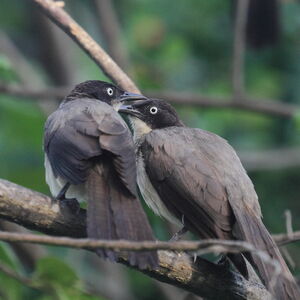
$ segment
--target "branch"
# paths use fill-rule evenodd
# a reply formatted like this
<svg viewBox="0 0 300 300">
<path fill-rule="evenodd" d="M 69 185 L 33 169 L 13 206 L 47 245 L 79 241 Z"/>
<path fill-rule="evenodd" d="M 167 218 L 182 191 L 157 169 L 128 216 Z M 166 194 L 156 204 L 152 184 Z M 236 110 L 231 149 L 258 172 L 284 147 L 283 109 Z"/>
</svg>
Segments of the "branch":
<svg viewBox="0 0 300 300">
<path fill-rule="evenodd" d="M 125 240 L 100 240 L 84 238 L 54 237 L 43 235 L 16 233 L 0 231 L 0 240 L 8 242 L 21 242 L 47 245 L 68 247 L 82 249 L 106 249 L 118 251 L 123 250 L 141 251 L 150 250 L 187 251 L 198 255 L 202 255 L 210 253 L 214 253 L 216 254 L 225 252 L 230 253 L 252 252 L 261 256 L 267 262 L 273 264 L 265 252 L 257 249 L 247 242 L 240 241 L 213 239 L 207 239 L 199 241 L 180 241 L 176 242 L 152 241 L 139 241 L 137 242 Z"/>
<path fill-rule="evenodd" d="M 300 231 L 295 231 L 292 234 L 292 235 L 287 234 L 287 233 L 280 234 L 276 234 L 272 235 L 273 238 L 278 245 L 283 245 L 291 243 L 300 241 Z"/>
<path fill-rule="evenodd" d="M 96 7 L 97 19 L 99 23 L 101 31 L 107 44 L 108 51 L 111 55 L 114 60 L 124 69 L 128 69 L 129 65 L 128 56 L 127 50 L 123 42 L 120 28 L 117 16 L 111 0 L 93 0 L 95 7 Z"/>
<path fill-rule="evenodd" d="M 183 253 L 164 251 L 159 251 L 159 267 L 155 270 L 151 270 L 145 271 L 146 274 L 160 281 L 165 282 L 192 292 L 208 299 L 246 299 L 251 295 L 256 299 L 261 299 L 269 294 L 264 287 L 256 281 L 246 281 L 242 276 L 223 265 L 214 264 L 203 259 L 199 258 L 194 263 L 191 257 Z M 30 228 L 43 232 L 74 237 L 85 237 L 85 217 L 83 211 L 78 215 L 73 215 L 69 212 L 61 211 L 58 205 L 52 202 L 51 198 L 4 180 L 0 180 L 0 217 L 16 222 Z M 61 244 L 78 242 L 81 246 L 88 247 L 94 246 L 99 247 L 102 241 L 62 238 L 54 238 Z M 141 246 L 138 242 L 133 247 L 131 242 L 121 241 L 110 241 L 107 247 L 121 247 L 119 243 L 126 243 L 123 249 L 135 247 L 146 248 L 157 248 L 157 244 L 147 242 Z M 45 242 L 53 242 L 52 237 L 36 235 L 30 236 L 24 234 L 22 239 L 28 242 L 31 238 L 36 241 L 40 238 Z M 173 248 L 184 246 L 170 243 L 163 243 L 160 247 Z M 12 240 L 5 232 L 2 232 L 0 237 Z M 214 251 L 220 251 L 219 244 L 216 249 L 213 241 L 210 241 Z M 191 249 L 197 249 L 196 245 L 185 245 Z M 18 241 L 21 241 L 20 237 L 16 236 Z"/>
<path fill-rule="evenodd" d="M 300 109 L 298 106 L 285 104 L 282 103 L 278 100 L 274 99 L 256 99 L 248 97 L 243 98 L 238 101 L 233 97 L 223 98 L 217 98 L 208 96 L 204 96 L 187 93 L 161 92 L 146 92 L 145 94 L 149 96 L 154 98 L 158 98 L 166 100 L 174 104 L 193 105 L 205 108 L 229 108 L 250 111 L 272 116 L 276 116 L 280 117 L 289 118 L 293 117 Z"/>
<path fill-rule="evenodd" d="M 125 90 L 133 92 L 140 93 L 139 89 L 136 86 L 133 82 L 126 74 L 97 43 L 93 40 L 83 28 L 78 24 L 65 12 L 61 6 L 61 2 L 55 2 L 51 0 L 30 0 L 33 2 L 59 27 L 67 34 L 89 55 L 108 77 Z"/>
<path fill-rule="evenodd" d="M 300 147 L 292 147 L 290 148 L 274 149 L 270 150 L 252 151 L 248 151 L 238 152 L 238 156 L 239 156 L 246 170 L 248 171 L 275 170 L 287 168 L 294 168 L 300 166 Z"/>
<path fill-rule="evenodd" d="M 25 188 L 5 180 L 0 180 L 0 217 L 9 221 L 14 222 L 30 229 L 39 231 L 47 234 L 54 235 L 77 237 L 86 237 L 86 232 L 85 228 L 86 224 L 86 216 L 85 211 L 81 210 L 79 214 L 75 216 L 66 211 L 61 213 L 59 205 L 50 198 L 44 195 Z"/>
<path fill-rule="evenodd" d="M 248 12 L 249 0 L 238 0 L 236 6 L 237 4 L 236 12 L 234 33 L 233 56 L 233 73 L 232 78 L 233 88 L 234 100 L 240 100 L 241 96 L 243 96 L 245 89 L 244 74 L 245 46 L 246 28 Z"/>
<path fill-rule="evenodd" d="M 187 93 L 158 92 L 150 91 L 144 93 L 153 98 L 158 98 L 166 100 L 173 104 L 188 105 L 192 105 L 204 108 L 215 108 L 237 109 L 265 114 L 266 115 L 282 117 L 287 118 L 291 118 L 295 115 L 297 111 L 300 111 L 300 107 L 294 105 L 282 103 L 275 99 L 256 99 L 248 98 L 243 101 L 236 101 L 232 98 L 217 98 Z M 72 87 L 62 87 L 42 89 L 32 89 L 24 87 L 4 84 L 0 82 L 0 93 L 25 98 L 29 98 L 38 101 L 48 101 L 49 98 L 62 99 L 69 93 Z"/>
</svg>

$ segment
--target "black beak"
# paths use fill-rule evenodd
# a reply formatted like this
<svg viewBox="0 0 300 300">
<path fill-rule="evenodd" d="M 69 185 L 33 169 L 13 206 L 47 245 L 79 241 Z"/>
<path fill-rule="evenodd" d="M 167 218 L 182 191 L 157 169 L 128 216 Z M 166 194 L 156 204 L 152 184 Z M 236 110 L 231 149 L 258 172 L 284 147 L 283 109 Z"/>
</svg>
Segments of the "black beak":
<svg viewBox="0 0 300 300">
<path fill-rule="evenodd" d="M 121 93 L 120 100 L 121 102 L 130 101 L 139 100 L 143 100 L 148 99 L 145 96 L 138 94 L 126 92 L 125 91 L 122 95 Z"/>
<path fill-rule="evenodd" d="M 137 108 L 146 104 L 151 101 L 146 97 L 144 96 L 143 95 L 125 92 L 121 95 L 120 100 L 121 103 L 122 101 L 122 104 L 117 112 L 129 114 L 139 118 L 143 115 L 135 108 Z"/>
</svg>

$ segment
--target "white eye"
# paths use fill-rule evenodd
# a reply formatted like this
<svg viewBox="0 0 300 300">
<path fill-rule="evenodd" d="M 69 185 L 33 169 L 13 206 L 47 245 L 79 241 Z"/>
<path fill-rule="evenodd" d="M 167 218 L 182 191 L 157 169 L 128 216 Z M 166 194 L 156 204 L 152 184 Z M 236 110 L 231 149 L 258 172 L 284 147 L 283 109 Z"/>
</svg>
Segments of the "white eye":
<svg viewBox="0 0 300 300">
<path fill-rule="evenodd" d="M 154 115 L 155 114 L 158 112 L 158 108 L 154 106 L 150 108 L 150 113 Z"/>
<path fill-rule="evenodd" d="M 111 96 L 112 96 L 114 92 L 112 88 L 107 88 L 107 90 L 106 90 L 108 95 Z"/>
</svg>

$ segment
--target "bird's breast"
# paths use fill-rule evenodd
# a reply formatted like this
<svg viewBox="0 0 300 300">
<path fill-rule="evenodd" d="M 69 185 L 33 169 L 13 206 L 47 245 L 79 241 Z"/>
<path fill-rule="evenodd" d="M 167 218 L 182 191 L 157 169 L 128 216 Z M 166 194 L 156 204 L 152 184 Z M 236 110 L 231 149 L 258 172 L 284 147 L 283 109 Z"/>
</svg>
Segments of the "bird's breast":
<svg viewBox="0 0 300 300">
<path fill-rule="evenodd" d="M 166 207 L 155 189 L 152 184 L 146 172 L 145 167 L 144 161 L 141 153 L 138 153 L 137 158 L 137 180 L 138 186 L 142 196 L 146 203 L 154 213 L 164 218 L 175 225 L 182 226 L 182 225 L 178 219 L 170 213 L 170 212 Z"/>
</svg>

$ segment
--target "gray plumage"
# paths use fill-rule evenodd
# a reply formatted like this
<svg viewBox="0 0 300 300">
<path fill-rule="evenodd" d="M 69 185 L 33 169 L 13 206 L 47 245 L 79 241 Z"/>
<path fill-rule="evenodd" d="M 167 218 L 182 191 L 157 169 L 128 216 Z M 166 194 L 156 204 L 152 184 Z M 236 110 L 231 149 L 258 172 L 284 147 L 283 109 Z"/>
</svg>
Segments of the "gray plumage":
<svg viewBox="0 0 300 300">
<path fill-rule="evenodd" d="M 299 299 L 299 291 L 278 249 L 261 220 L 261 212 L 256 193 L 252 183 L 241 164 L 239 159 L 232 147 L 222 138 L 205 130 L 180 127 L 171 127 L 163 129 L 154 130 L 144 136 L 140 141 L 140 146 L 139 150 L 144 159 L 145 168 L 150 180 L 165 206 L 180 220 L 184 217 L 184 225 L 201 238 L 213 238 L 246 240 L 259 249 L 267 251 L 270 256 L 278 260 L 283 268 L 283 272 L 275 288 L 275 294 L 280 295 L 280 299 Z M 247 257 L 256 265 L 265 283 L 269 283 L 274 272 L 273 267 L 267 264 L 259 257 L 250 253 Z"/>
<path fill-rule="evenodd" d="M 196 234 L 200 238 L 212 238 L 244 240 L 252 244 L 257 248 L 268 252 L 271 257 L 279 261 L 282 271 L 274 287 L 270 285 L 274 271 L 273 267 L 266 263 L 258 256 L 252 253 L 244 254 L 252 265 L 257 269 L 260 276 L 270 291 L 279 299 L 300 299 L 300 292 L 294 279 L 271 236 L 261 220 L 261 212 L 257 196 L 252 183 L 233 148 L 222 138 L 212 133 L 199 129 L 184 127 L 175 110 L 167 103 L 161 100 L 149 100 L 131 105 L 131 109 L 122 110 L 128 114 L 134 133 L 134 137 L 137 147 L 138 185 L 145 201 L 156 213 L 175 223 L 182 222 L 185 227 Z M 245 263 L 241 255 L 229 256 L 244 275 Z"/>
<path fill-rule="evenodd" d="M 146 216 L 136 196 L 136 171 L 134 145 L 131 134 L 125 122 L 111 106 L 101 101 L 91 98 L 80 98 L 78 96 L 70 101 L 64 101 L 56 111 L 50 115 L 45 125 L 44 146 L 45 154 L 46 180 L 52 193 L 55 198 L 67 182 L 71 184 L 66 194 L 66 198 L 75 198 L 80 201 L 87 201 L 87 233 L 90 238 L 104 239 L 154 240 L 151 229 Z M 156 267 L 158 260 L 156 252 L 128 252 L 127 256 L 131 265 L 136 265 L 141 269 Z M 97 254 L 114 261 L 122 254 L 104 250 L 97 250 Z"/>
</svg>

